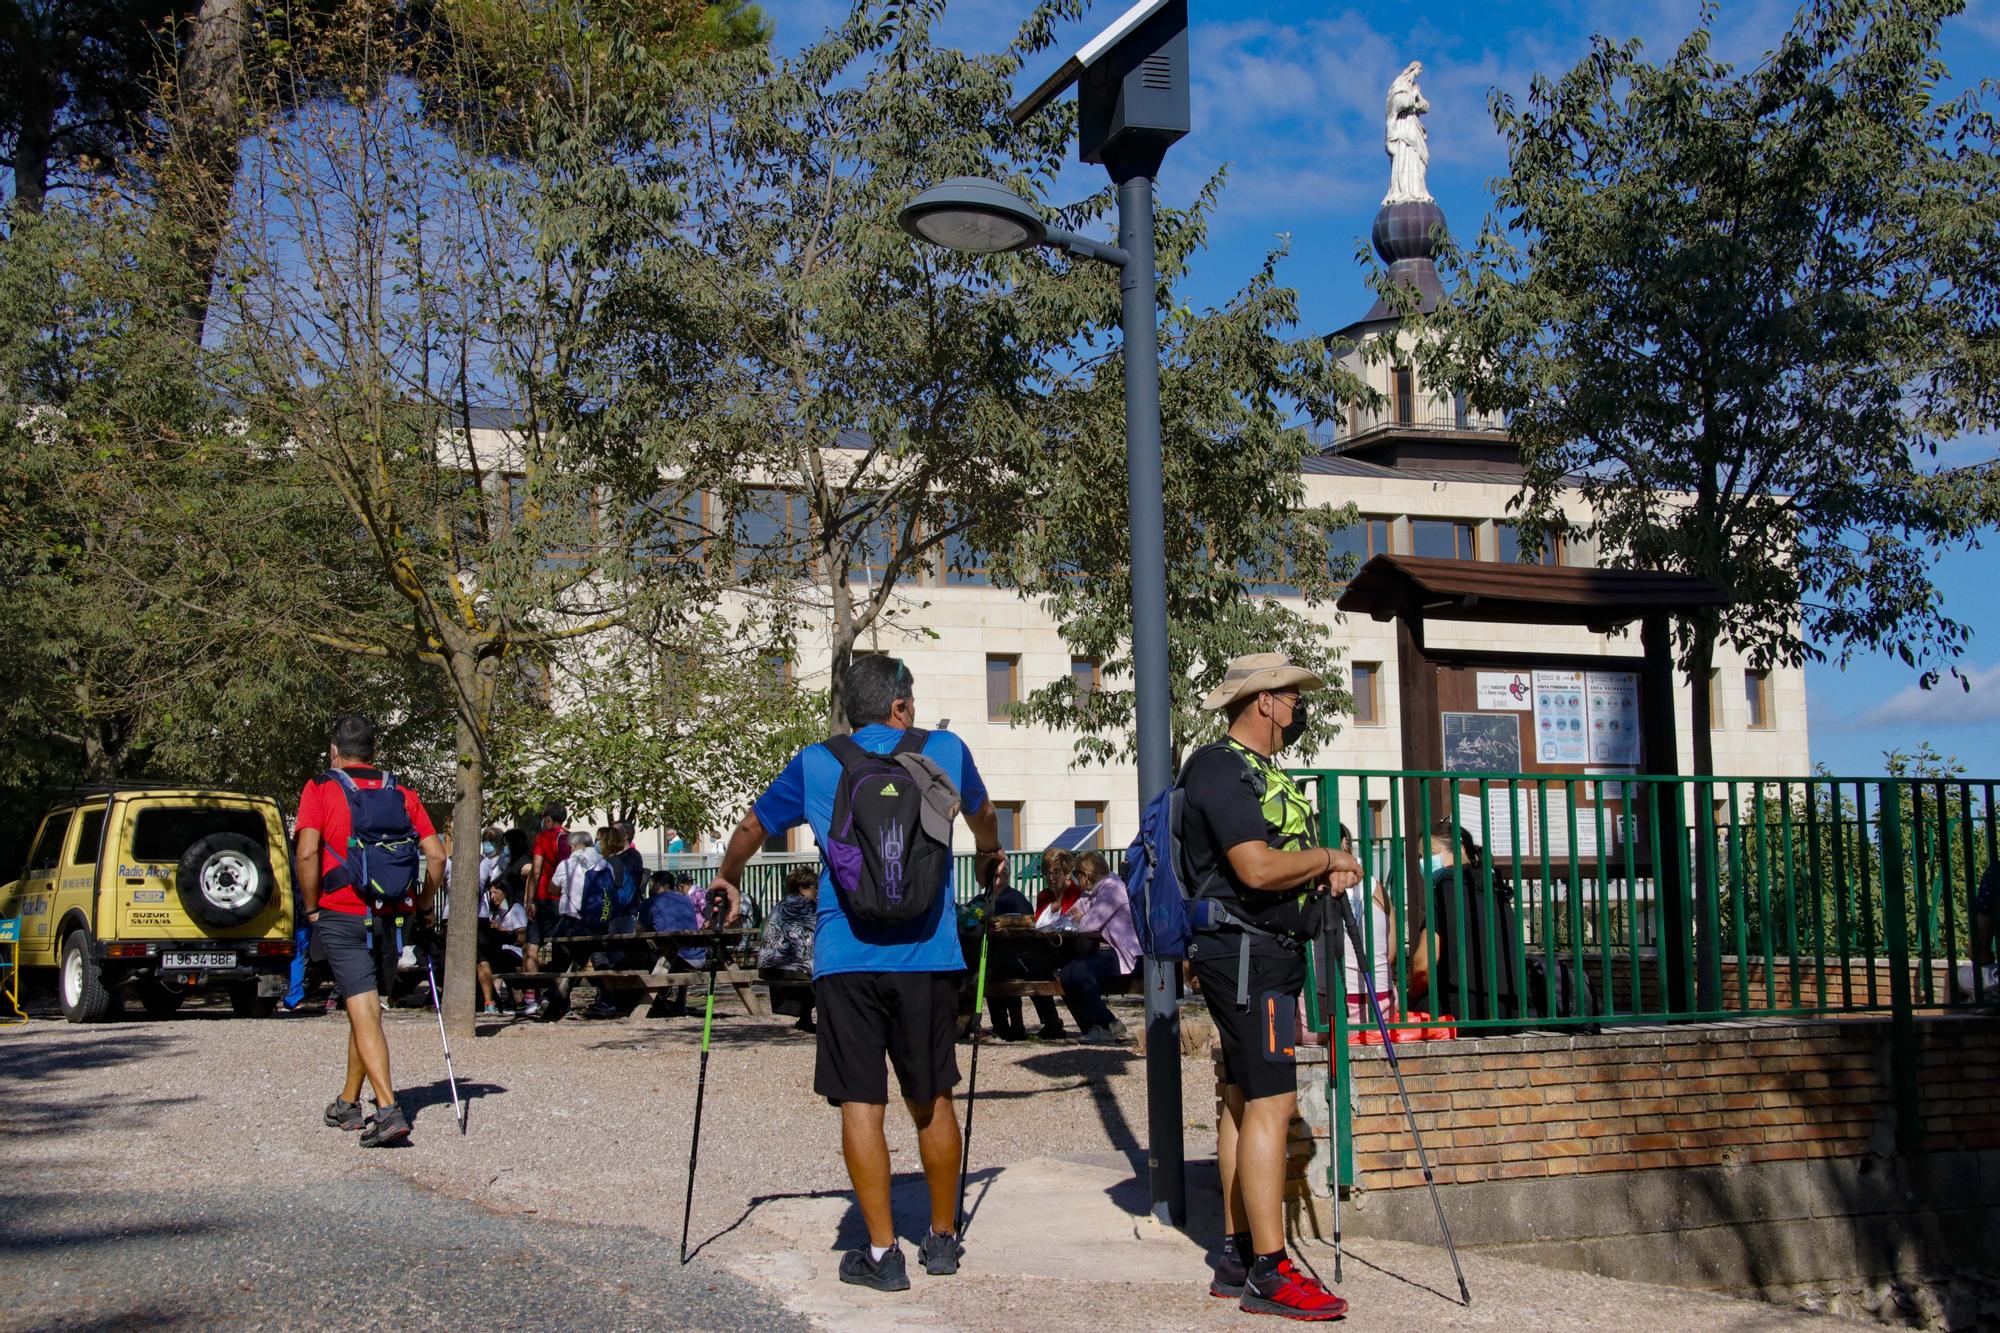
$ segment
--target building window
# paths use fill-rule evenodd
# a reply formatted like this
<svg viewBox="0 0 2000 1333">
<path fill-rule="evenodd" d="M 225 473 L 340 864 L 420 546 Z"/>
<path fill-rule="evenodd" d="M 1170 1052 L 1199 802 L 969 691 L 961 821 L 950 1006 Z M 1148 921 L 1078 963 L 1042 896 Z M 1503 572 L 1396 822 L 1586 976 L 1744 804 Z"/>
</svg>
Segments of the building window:
<svg viewBox="0 0 2000 1333">
<path fill-rule="evenodd" d="M 1457 520 L 1412 518 L 1410 522 L 1412 554 L 1421 557 L 1463 560 L 1477 560 L 1476 527 L 1470 522 Z"/>
<path fill-rule="evenodd" d="M 1362 515 L 1349 527 L 1328 532 L 1326 537 L 1330 574 L 1337 579 L 1343 580 L 1374 556 L 1390 553 L 1390 522 L 1386 517 Z"/>
<path fill-rule="evenodd" d="M 1355 662 L 1351 669 L 1351 692 L 1353 696 L 1353 719 L 1356 725 L 1376 726 L 1383 724 L 1380 695 L 1380 664 Z"/>
<path fill-rule="evenodd" d="M 986 660 L 986 684 L 989 722 L 1010 722 L 1016 708 L 1020 701 L 1019 686 L 1019 655 L 987 655 Z"/>
<path fill-rule="evenodd" d="M 1364 803 L 1356 802 L 1356 826 L 1351 832 L 1355 834 L 1357 854 L 1365 844 L 1390 837 L 1386 801 L 1376 800 Z"/>
<path fill-rule="evenodd" d="M 1522 562 L 1523 548 L 1522 539 L 1517 525 L 1509 522 L 1497 522 L 1496 527 L 1498 560 L 1503 563 L 1518 563 Z M 1538 560 L 1530 554 L 1529 563 L 1538 563 L 1544 566 L 1558 566 L 1564 563 L 1561 537 L 1551 537 L 1543 543 Z"/>
<path fill-rule="evenodd" d="M 1105 820 L 1106 805 L 1102 802 L 1076 802 L 1073 809 L 1073 824 L 1077 826 L 1097 826 L 1091 837 L 1078 846 L 1075 850 L 1101 850 L 1103 846 L 1103 827 Z"/>
<path fill-rule="evenodd" d="M 736 551 L 735 569 L 738 579 L 749 579 L 756 568 L 805 564 L 803 536 L 808 520 L 803 499 L 781 490 L 760 487 L 747 489 L 732 515 L 732 536 Z"/>
<path fill-rule="evenodd" d="M 1747 727 L 1753 730 L 1767 730 L 1773 728 L 1769 676 L 1767 671 L 1750 670 L 1745 672 L 1745 693 L 1747 709 Z"/>
<path fill-rule="evenodd" d="M 1463 390 L 1454 395 L 1453 406 L 1454 415 L 1453 419 L 1455 428 L 1461 430 L 1468 430 L 1470 422 L 1468 396 Z"/>
<path fill-rule="evenodd" d="M 1094 658 L 1073 656 L 1071 660 L 1071 674 L 1077 694 L 1081 695 L 1098 693 L 1102 686 L 1101 666 Z"/>
<path fill-rule="evenodd" d="M 1019 801 L 994 801 L 993 806 L 997 820 L 1000 845 L 1004 850 L 1019 850 L 1022 846 L 1022 836 L 1024 803 Z"/>
<path fill-rule="evenodd" d="M 1708 729 L 1712 731 L 1720 728 L 1722 722 L 1717 689 L 1719 678 L 1719 670 L 1711 670 L 1704 694 L 1704 705 L 1705 723 Z"/>
<path fill-rule="evenodd" d="M 1399 424 L 1413 424 L 1415 420 L 1415 400 L 1413 370 L 1407 367 L 1395 367 L 1391 373 L 1391 384 L 1394 419 Z"/>
<path fill-rule="evenodd" d="M 783 854 L 790 851 L 790 830 L 769 833 L 761 850 L 766 854 Z"/>
</svg>

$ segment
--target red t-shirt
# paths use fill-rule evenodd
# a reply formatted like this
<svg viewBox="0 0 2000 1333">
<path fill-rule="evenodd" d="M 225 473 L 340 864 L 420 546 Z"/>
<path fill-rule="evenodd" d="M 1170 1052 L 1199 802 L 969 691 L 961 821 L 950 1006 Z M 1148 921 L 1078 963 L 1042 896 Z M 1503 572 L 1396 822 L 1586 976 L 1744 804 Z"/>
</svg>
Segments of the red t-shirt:
<svg viewBox="0 0 2000 1333">
<path fill-rule="evenodd" d="M 533 854 L 542 859 L 542 867 L 537 885 L 536 896 L 538 900 L 551 900 L 559 896 L 551 889 L 551 881 L 555 869 L 569 854 L 568 830 L 563 825 L 544 829 L 538 834 L 533 847 Z"/>
<path fill-rule="evenodd" d="M 337 781 L 320 773 L 306 783 L 299 802 L 296 830 L 317 829 L 322 834 L 321 867 L 323 882 L 340 864 L 334 849 L 345 851 L 351 832 L 351 817 L 346 795 Z M 368 909 L 358 894 L 350 887 L 342 886 L 321 892 L 318 908 L 351 915 L 365 915 Z M 398 783 L 412 826 L 420 839 L 435 836 L 434 826 L 414 791 Z M 381 771 L 371 768 L 350 766 L 345 771 L 359 789 L 377 789 L 383 785 Z"/>
</svg>

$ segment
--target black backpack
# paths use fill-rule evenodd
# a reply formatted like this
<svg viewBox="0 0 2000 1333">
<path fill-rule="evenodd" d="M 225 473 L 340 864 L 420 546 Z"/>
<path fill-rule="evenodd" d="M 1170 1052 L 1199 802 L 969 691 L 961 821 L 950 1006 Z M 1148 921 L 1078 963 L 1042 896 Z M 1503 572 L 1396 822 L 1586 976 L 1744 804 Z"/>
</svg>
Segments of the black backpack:
<svg viewBox="0 0 2000 1333">
<path fill-rule="evenodd" d="M 842 765 L 824 854 L 842 909 L 854 923 L 893 926 L 928 914 L 951 874 L 948 815 L 943 820 L 943 837 L 938 836 L 939 809 L 946 803 L 955 817 L 958 797 L 949 780 L 921 751 L 929 733 L 910 728 L 887 755 L 869 753 L 848 736 L 831 737 L 824 743 Z M 933 808 L 928 828 L 925 814 L 927 796 Z"/>
</svg>

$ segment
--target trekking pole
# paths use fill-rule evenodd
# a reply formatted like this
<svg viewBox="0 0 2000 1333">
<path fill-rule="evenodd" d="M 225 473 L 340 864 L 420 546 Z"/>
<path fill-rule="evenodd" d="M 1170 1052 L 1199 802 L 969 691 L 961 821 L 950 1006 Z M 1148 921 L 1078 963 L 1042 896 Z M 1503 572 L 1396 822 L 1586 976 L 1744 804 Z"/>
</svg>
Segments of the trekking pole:
<svg viewBox="0 0 2000 1333">
<path fill-rule="evenodd" d="M 1343 1282 L 1340 1158 L 1337 1130 L 1339 1115 L 1335 1097 L 1347 1095 L 1347 1087 L 1335 1085 L 1335 1066 L 1339 1056 L 1334 1043 L 1342 1027 L 1332 1008 L 1333 1004 L 1346 1005 L 1344 987 L 1336 987 L 1332 979 L 1344 968 L 1343 936 L 1337 929 L 1330 936 L 1322 929 L 1320 941 L 1321 973 L 1315 984 L 1319 996 L 1329 1002 L 1324 1017 L 1327 1023 L 1327 1069 L 1326 1084 L 1329 1142 L 1332 1153 L 1331 1183 L 1335 1285 Z"/>
<path fill-rule="evenodd" d="M 467 1118 L 458 1091 L 445 1027 L 442 1017 L 441 1004 L 431 951 L 426 947 L 424 956 L 431 994 L 439 1028 L 441 1041 L 454 1110 L 462 1135 L 467 1132 Z"/>
<path fill-rule="evenodd" d="M 974 1003 L 971 1017 L 972 1051 L 966 1110 L 954 1227 L 957 1238 L 963 1240 L 965 1216 L 964 1206 L 976 1094 L 977 1072 L 983 1011 L 983 997 L 991 929 L 992 894 L 989 894 L 987 915 L 981 926 L 980 956 L 976 974 Z"/>
<path fill-rule="evenodd" d="M 1451 1260 L 1464 1304 L 1470 1305 L 1469 1292 L 1436 1186 L 1432 1167 L 1419 1130 L 1395 1049 L 1373 981 L 1372 969 L 1352 907 L 1344 894 L 1336 898 L 1337 909 L 1343 919 L 1346 931 L 1356 948 L 1358 966 L 1382 1041 L 1383 1049 L 1395 1080 L 1439 1226 Z"/>
<path fill-rule="evenodd" d="M 707 1073 L 715 998 L 716 978 L 722 955 L 722 923 L 727 911 L 726 897 L 719 909 L 712 889 L 707 911 L 713 924 L 714 941 L 709 950 L 708 965 L 708 983 L 701 1039 L 697 1092 L 684 1207 L 683 1228 L 680 1245 L 680 1260 L 683 1266 L 690 1262 L 687 1247 Z"/>
</svg>

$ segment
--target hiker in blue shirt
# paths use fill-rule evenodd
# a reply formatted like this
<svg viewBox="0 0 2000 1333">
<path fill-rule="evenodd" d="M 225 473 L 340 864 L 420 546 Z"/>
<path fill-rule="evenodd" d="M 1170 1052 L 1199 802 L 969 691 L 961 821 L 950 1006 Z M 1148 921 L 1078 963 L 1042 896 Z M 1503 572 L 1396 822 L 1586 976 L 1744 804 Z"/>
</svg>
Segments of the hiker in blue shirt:
<svg viewBox="0 0 2000 1333">
<path fill-rule="evenodd" d="M 903 750 L 915 719 L 913 676 L 901 660 L 873 655 L 852 663 L 841 684 L 843 706 L 854 735 L 813 745 L 796 754 L 731 835 L 715 884 L 734 889 L 745 864 L 773 835 L 808 822 L 824 854 L 813 956 L 814 997 L 818 1011 L 815 1091 L 841 1109 L 843 1153 L 869 1236 L 867 1245 L 842 1256 L 841 1281 L 887 1291 L 908 1289 L 909 1281 L 890 1211 L 890 1159 L 883 1126 L 889 1089 L 883 1060 L 894 1066 L 901 1094 L 915 1124 L 930 1197 L 931 1225 L 918 1254 L 928 1274 L 952 1275 L 963 1252 L 954 1232 L 960 1140 L 951 1091 L 960 1078 L 955 1056 L 960 976 L 965 967 L 952 901 L 948 816 L 926 800 L 921 826 L 908 829 L 908 839 L 929 838 L 931 883 L 891 882 L 887 897 L 929 904 L 912 918 L 887 924 L 856 919 L 844 903 L 831 868 L 836 856 L 853 865 L 852 830 L 864 821 L 850 804 L 848 828 L 833 829 L 837 802 L 858 800 L 852 778 L 843 793 L 843 776 L 872 756 L 904 755 L 911 772 L 932 762 L 956 792 L 959 809 L 974 834 L 980 881 L 990 883 L 1004 865 L 996 814 L 965 744 L 946 730 L 924 733 L 920 749 Z M 873 788 L 882 799 L 908 800 L 913 785 L 898 771 L 894 783 Z M 904 851 L 900 831 L 892 842 L 870 843 Z M 847 765 L 834 750 L 848 749 Z"/>
</svg>

